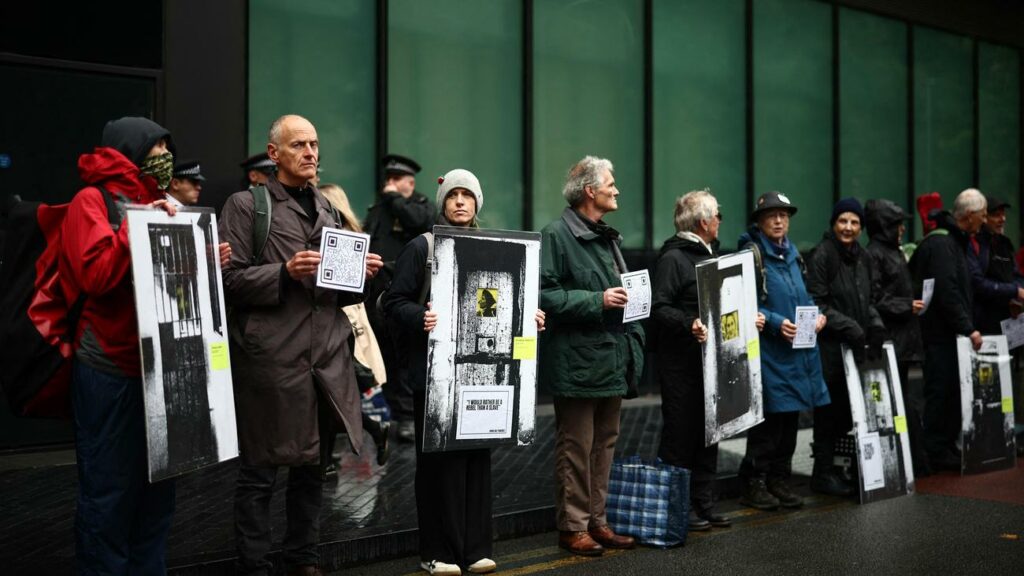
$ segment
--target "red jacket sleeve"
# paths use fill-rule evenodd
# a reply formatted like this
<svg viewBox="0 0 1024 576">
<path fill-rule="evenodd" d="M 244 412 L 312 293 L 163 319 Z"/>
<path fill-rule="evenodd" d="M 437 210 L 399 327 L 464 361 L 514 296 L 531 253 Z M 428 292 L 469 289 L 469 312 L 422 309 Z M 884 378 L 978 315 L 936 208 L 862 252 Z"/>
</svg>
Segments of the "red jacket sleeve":
<svg viewBox="0 0 1024 576">
<path fill-rule="evenodd" d="M 110 225 L 104 200 L 99 189 L 90 187 L 84 189 L 76 195 L 72 202 L 65 220 L 62 238 L 64 254 L 76 284 L 88 295 L 101 295 L 111 290 L 121 282 L 129 269 L 131 260 L 128 244 L 127 222 L 123 222 L 118 231 L 114 232 Z"/>
</svg>

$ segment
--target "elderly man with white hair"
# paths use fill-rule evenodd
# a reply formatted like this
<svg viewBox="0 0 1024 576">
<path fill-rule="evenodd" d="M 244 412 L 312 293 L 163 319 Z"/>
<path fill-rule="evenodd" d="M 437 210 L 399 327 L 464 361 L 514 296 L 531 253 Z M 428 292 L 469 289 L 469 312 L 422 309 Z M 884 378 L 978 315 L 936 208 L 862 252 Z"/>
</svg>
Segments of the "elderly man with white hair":
<svg viewBox="0 0 1024 576">
<path fill-rule="evenodd" d="M 628 271 L 619 248 L 621 234 L 602 220 L 605 215 L 618 209 L 616 184 L 610 160 L 587 156 L 571 167 L 562 193 L 568 204 L 560 217 L 542 230 L 541 306 L 547 313 L 547 331 L 542 335 L 539 373 L 541 384 L 554 398 L 557 434 L 555 454 L 556 476 L 556 520 L 560 534 L 559 545 L 577 555 L 601 555 L 605 548 L 633 548 L 633 538 L 615 534 L 608 525 L 605 508 L 612 459 L 619 430 L 619 410 L 629 380 L 638 381 L 643 369 L 644 332 L 638 323 L 623 324 L 623 313 L 628 297 L 619 276 Z"/>
<path fill-rule="evenodd" d="M 920 319 L 925 354 L 924 371 L 925 384 L 924 437 L 930 468 L 938 470 L 960 470 L 961 456 L 956 446 L 961 420 L 956 342 L 957 336 L 969 336 L 976 351 L 983 340 L 972 319 L 973 295 L 966 254 L 972 248 L 972 236 L 978 233 L 986 219 L 986 199 L 977 189 L 966 189 L 955 198 L 953 214 L 943 210 L 934 219 L 938 227 L 924 238 L 909 263 L 917 287 L 926 279 L 934 279 L 934 291 L 930 305 Z"/>
<path fill-rule="evenodd" d="M 647 328 L 658 333 L 655 370 L 661 391 L 663 424 L 658 456 L 663 462 L 691 470 L 690 485 L 691 512 L 688 526 L 691 531 L 710 530 L 712 526 L 724 528 L 731 525 L 730 519 L 714 511 L 714 485 L 717 468 L 718 444 L 705 445 L 705 418 L 702 343 L 708 339 L 708 329 L 700 320 L 696 265 L 718 255 L 718 236 L 722 216 L 718 202 L 708 190 L 690 191 L 676 201 L 674 216 L 676 234 L 665 240 L 660 252 L 653 281 L 652 323 Z M 757 324 L 759 329 L 763 328 L 765 316 L 758 311 Z"/>
</svg>

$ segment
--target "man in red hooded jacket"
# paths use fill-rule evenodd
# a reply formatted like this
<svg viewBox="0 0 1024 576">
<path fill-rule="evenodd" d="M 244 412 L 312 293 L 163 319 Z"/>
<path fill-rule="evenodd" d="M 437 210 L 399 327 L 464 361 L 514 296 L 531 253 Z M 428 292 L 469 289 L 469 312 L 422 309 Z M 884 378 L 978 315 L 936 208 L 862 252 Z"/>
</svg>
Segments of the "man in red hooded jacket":
<svg viewBox="0 0 1024 576">
<path fill-rule="evenodd" d="M 75 195 L 64 222 L 60 282 L 70 302 L 85 293 L 84 306 L 77 326 L 72 391 L 79 487 L 76 517 L 76 574 L 165 574 L 165 549 L 174 506 L 174 481 L 148 482 L 139 340 L 130 269 L 131 262 L 126 224 L 112 227 L 101 188 L 111 195 L 123 221 L 125 204 L 149 204 L 176 213 L 164 196 L 173 168 L 171 133 L 148 118 L 126 117 L 106 123 L 99 148 L 79 158 L 79 173 L 86 186 Z"/>
</svg>

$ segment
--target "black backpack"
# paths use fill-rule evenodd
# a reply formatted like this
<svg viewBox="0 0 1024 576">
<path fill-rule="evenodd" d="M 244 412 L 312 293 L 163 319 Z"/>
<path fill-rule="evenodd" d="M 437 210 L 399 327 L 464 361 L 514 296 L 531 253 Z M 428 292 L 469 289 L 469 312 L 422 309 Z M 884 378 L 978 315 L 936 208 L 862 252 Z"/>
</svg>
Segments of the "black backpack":
<svg viewBox="0 0 1024 576">
<path fill-rule="evenodd" d="M 71 415 L 70 393 L 73 344 L 77 323 L 87 297 L 83 294 L 64 294 L 60 283 L 59 270 L 63 224 L 70 204 L 52 205 L 22 201 L 13 204 L 5 218 L 5 238 L 0 269 L 0 367 L 0 383 L 14 413 L 21 416 L 67 418 Z M 111 228 L 117 232 L 121 223 L 121 215 L 110 193 L 101 186 L 97 186 L 104 199 Z"/>
</svg>

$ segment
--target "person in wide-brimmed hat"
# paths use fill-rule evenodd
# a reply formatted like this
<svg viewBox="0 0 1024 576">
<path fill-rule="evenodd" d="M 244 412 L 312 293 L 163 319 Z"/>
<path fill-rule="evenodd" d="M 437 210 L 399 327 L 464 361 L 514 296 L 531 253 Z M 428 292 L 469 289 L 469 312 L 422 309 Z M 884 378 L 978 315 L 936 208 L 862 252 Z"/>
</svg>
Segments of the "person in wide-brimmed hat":
<svg viewBox="0 0 1024 576">
<path fill-rule="evenodd" d="M 760 311 L 767 317 L 760 341 L 765 421 L 748 431 L 746 450 L 739 474 L 743 482 L 742 504 L 755 508 L 771 510 L 780 506 L 796 508 L 802 505 L 802 499 L 793 493 L 788 484 L 796 441 L 799 411 L 828 404 L 830 400 L 822 375 L 818 348 L 793 349 L 792 345 L 797 329 L 794 321 L 795 307 L 816 305 L 805 287 L 802 273 L 803 263 L 797 249 L 788 239 L 790 219 L 798 210 L 785 194 L 773 191 L 758 197 L 752 216 L 754 223 L 740 238 L 738 247 L 753 249 L 760 273 L 758 289 Z M 827 316 L 818 315 L 816 330 L 824 328 Z"/>
</svg>

